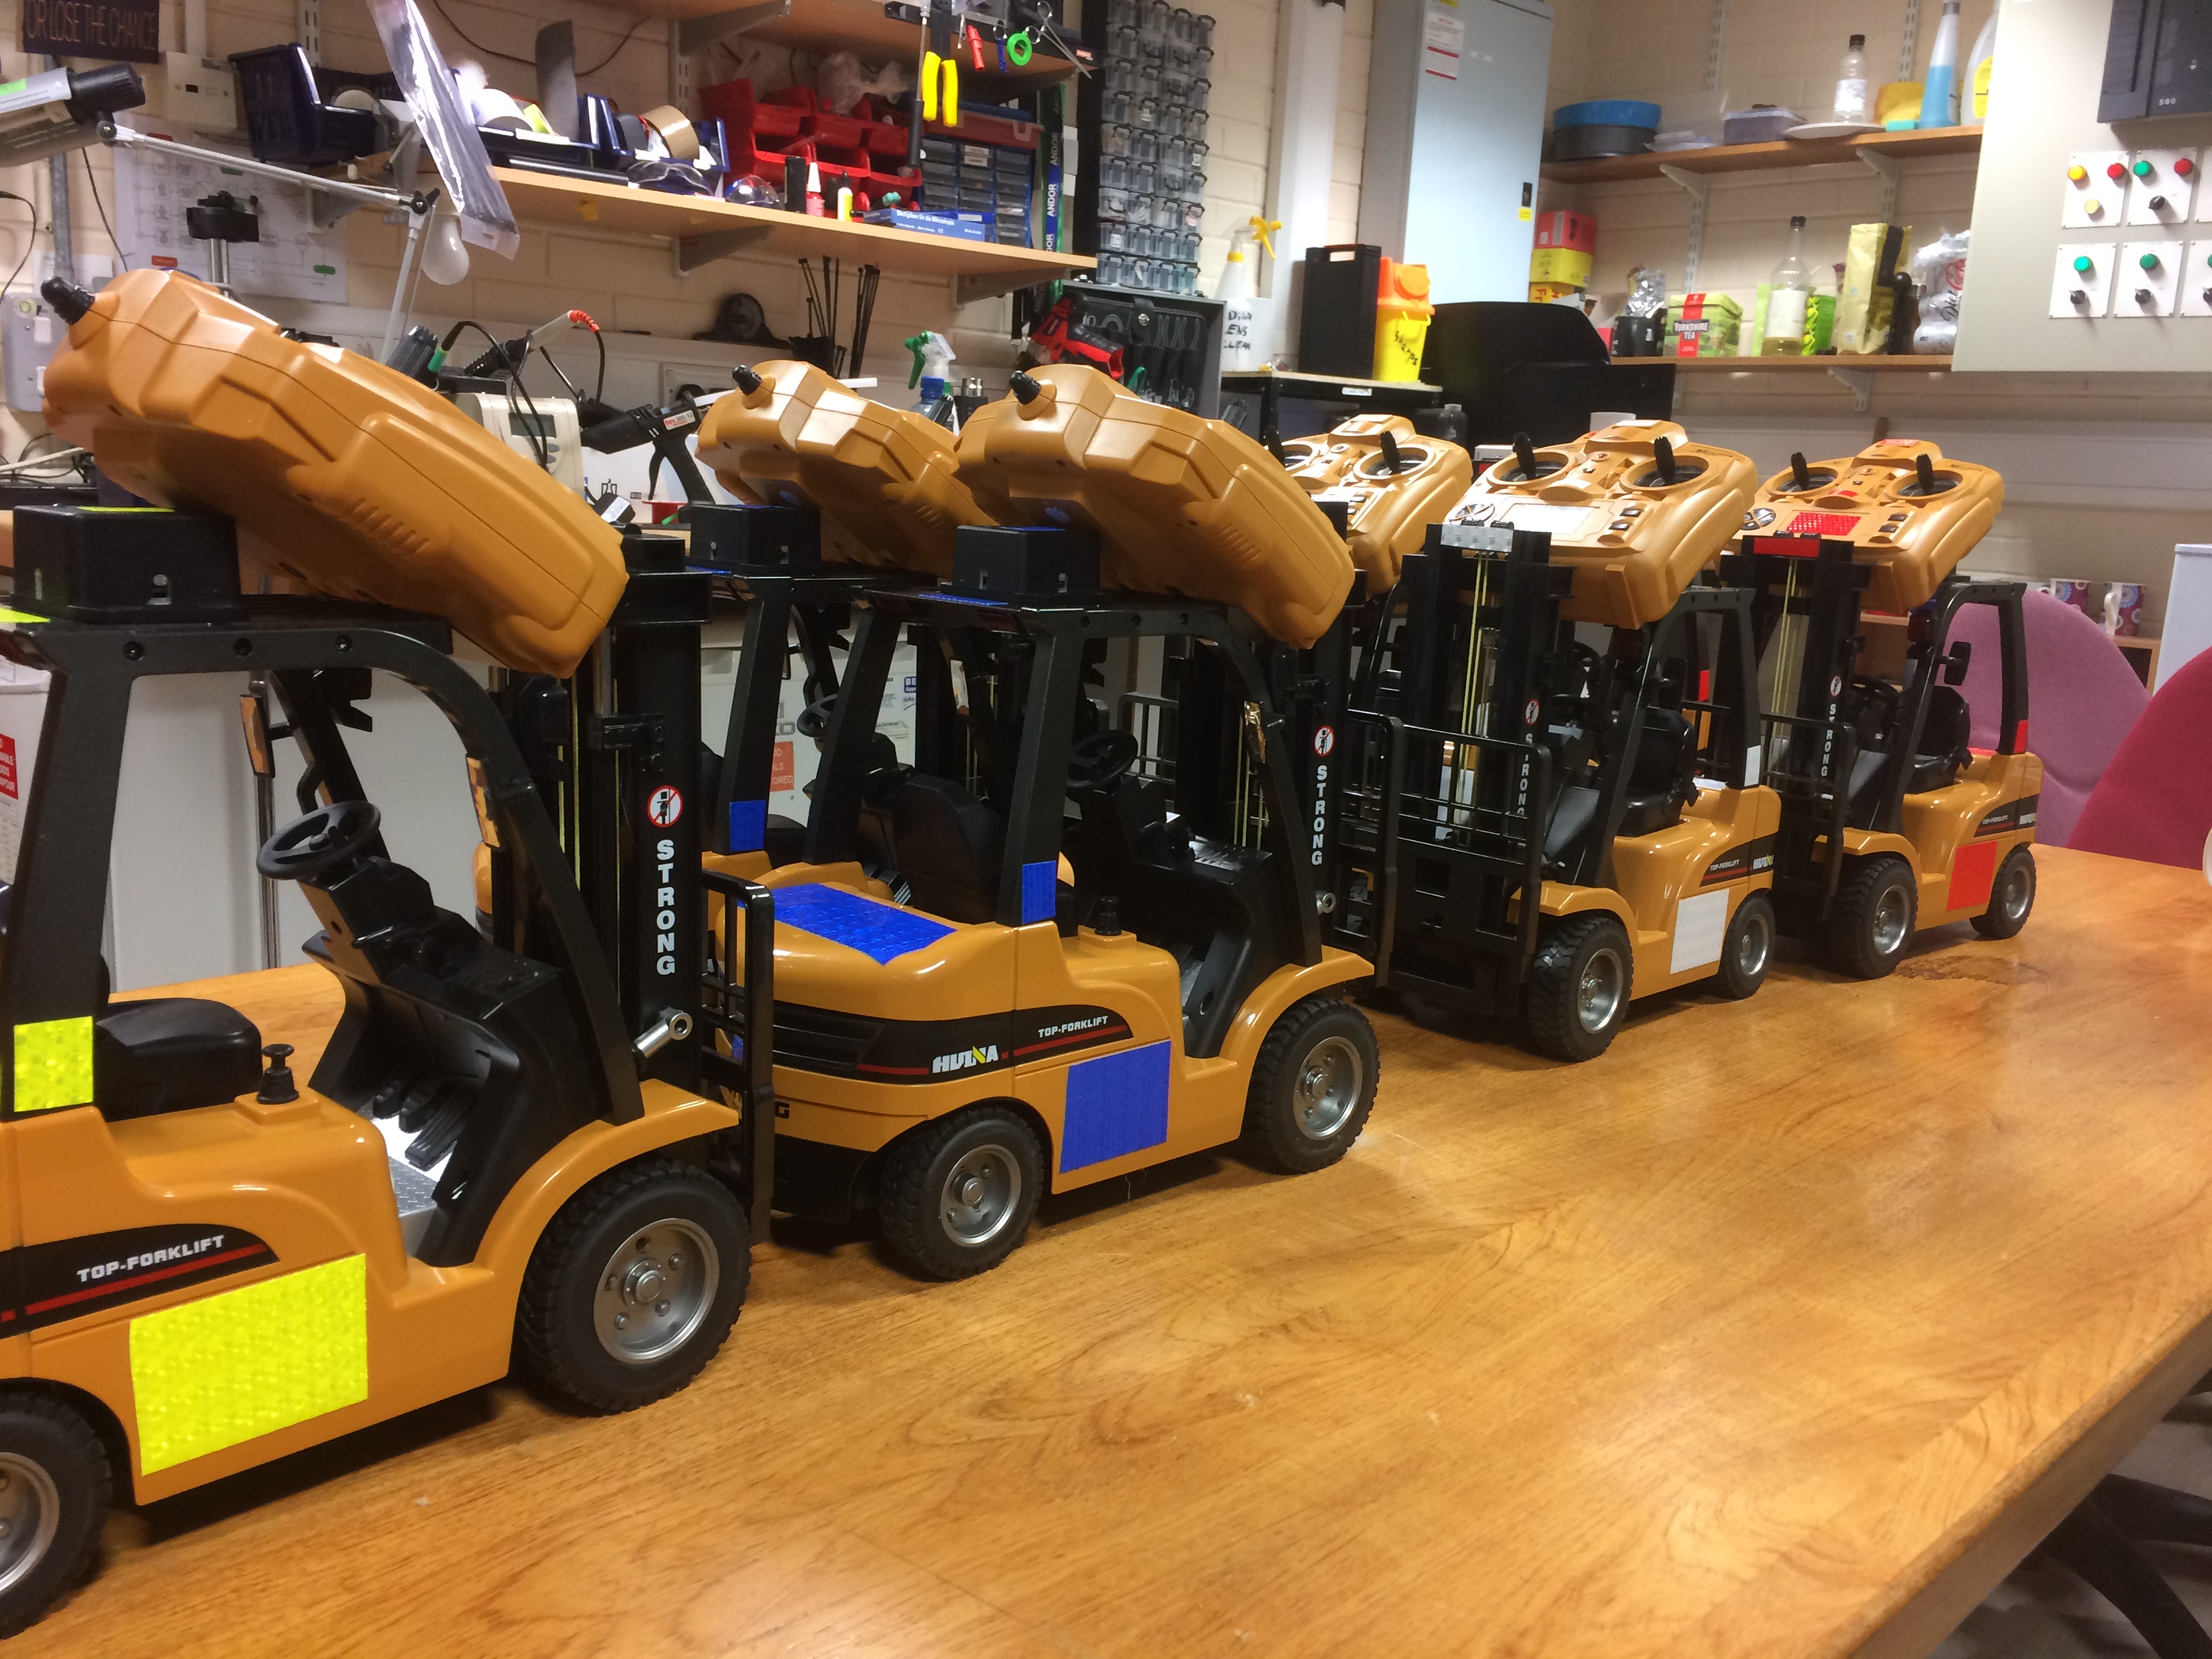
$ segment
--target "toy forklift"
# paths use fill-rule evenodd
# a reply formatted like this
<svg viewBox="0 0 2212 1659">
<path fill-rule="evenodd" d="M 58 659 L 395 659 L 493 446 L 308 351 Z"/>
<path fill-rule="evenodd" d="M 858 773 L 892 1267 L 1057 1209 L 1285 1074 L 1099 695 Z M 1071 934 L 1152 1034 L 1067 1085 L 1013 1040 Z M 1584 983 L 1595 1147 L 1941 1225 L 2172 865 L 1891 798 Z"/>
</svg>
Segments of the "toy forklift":
<svg viewBox="0 0 2212 1659">
<path fill-rule="evenodd" d="M 93 296 L 48 283 L 70 337 L 47 374 L 48 417 L 133 489 L 185 502 L 196 465 L 240 502 L 237 520 L 205 511 L 24 509 L 17 514 L 14 607 L 0 614 L 0 655 L 51 676 L 37 763 L 20 789 L 21 850 L 0 896 L 9 1273 L 0 1301 L 0 1454 L 15 1483 L 0 1553 L 0 1629 L 27 1624 L 82 1573 L 98 1540 L 118 1451 L 141 1501 L 173 1494 L 522 1370 L 576 1410 L 624 1411 L 683 1387 L 720 1349 L 738 1311 L 773 1175 L 769 928 L 748 951 L 704 939 L 695 814 L 684 812 L 703 587 L 660 542 L 621 541 L 571 496 L 443 404 L 374 362 L 306 344 L 186 276 L 140 271 Z M 112 997 L 100 939 L 126 719 L 135 687 L 158 676 L 266 674 L 283 718 L 246 699 L 246 735 L 257 772 L 272 775 L 269 744 L 289 735 L 306 759 L 298 817 L 261 846 L 259 872 L 301 884 L 323 927 L 307 949 L 343 989 L 344 1009 L 310 1079 L 295 1080 L 285 1057 L 312 1039 L 212 1000 Z M 442 710 L 465 747 L 483 835 L 495 848 L 495 939 L 434 904 L 426 882 L 389 856 L 343 735 L 368 723 L 357 704 L 375 670 L 414 685 Z M 374 602 L 430 554 L 446 560 L 440 585 L 508 662 L 556 674 L 586 647 L 570 777 L 550 812 L 510 717 L 453 656 L 447 620 Z M 241 595 L 242 544 L 310 587 L 352 583 L 359 597 Z M 773 901 L 745 883 L 714 878 L 722 905 L 766 918 Z"/>
<path fill-rule="evenodd" d="M 1768 777 L 1783 800 L 1775 888 L 1784 930 L 1817 941 L 1831 966 L 1856 977 L 1881 977 L 1897 966 L 1915 930 L 1966 920 L 1985 938 L 2012 938 L 2027 923 L 2037 878 L 2031 849 L 2043 766 L 2027 749 L 2028 712 L 2021 582 L 1966 577 L 1954 568 L 1995 519 L 2003 489 L 1992 470 L 1948 459 L 1931 443 L 1892 440 L 1845 459 L 1808 464 L 1802 454 L 1760 489 L 1735 555 L 1722 561 L 1724 578 L 1751 591 L 1766 690 Z M 1969 749 L 1970 710 L 1957 689 L 1967 674 L 1971 647 L 1950 635 L 1966 606 L 1987 605 L 1996 612 L 2001 672 L 1996 751 Z M 1907 641 L 1902 684 L 1861 670 L 1862 605 L 1904 615 Z"/>
<path fill-rule="evenodd" d="M 1377 646 L 1389 665 L 1366 680 L 1383 706 L 1353 714 L 1346 774 L 1344 857 L 1354 872 L 1332 937 L 1374 956 L 1376 981 L 1425 1005 L 1520 1018 L 1537 1048 L 1560 1060 L 1583 1060 L 1605 1052 L 1635 997 L 1704 981 L 1729 998 L 1749 997 L 1764 982 L 1774 935 L 1770 869 L 1780 805 L 1761 781 L 1749 594 L 1696 581 L 1699 568 L 1742 514 L 1751 468 L 1741 456 L 1681 443 L 1679 427 L 1635 422 L 1549 452 L 1526 444 L 1492 468 L 1406 568 L 1396 593 L 1404 623 Z"/>
<path fill-rule="evenodd" d="M 961 434 L 961 478 L 998 517 L 1057 513 L 1061 525 L 958 529 L 951 580 L 936 589 L 888 585 L 866 596 L 831 714 L 801 859 L 761 877 L 776 898 L 778 1207 L 833 1219 L 872 1207 L 891 1249 L 920 1273 L 947 1279 L 988 1269 L 1018 1243 L 1042 1193 L 1072 1189 L 1239 1139 L 1279 1169 L 1310 1171 L 1336 1161 L 1358 1136 L 1374 1100 L 1379 1060 L 1368 1022 L 1341 993 L 1369 964 L 1322 941 L 1323 830 L 1352 562 L 1326 520 L 1258 447 L 1231 428 L 1146 402 L 1087 368 L 1060 365 L 1016 377 L 1010 398 L 981 410 Z M 1087 678 L 1112 639 L 1161 639 L 1176 653 L 1173 708 L 1150 750 L 1091 697 Z M 903 635 L 918 642 L 915 764 L 887 761 L 876 727 L 892 651 Z M 1138 592 L 1171 574 L 1183 596 Z"/>
</svg>

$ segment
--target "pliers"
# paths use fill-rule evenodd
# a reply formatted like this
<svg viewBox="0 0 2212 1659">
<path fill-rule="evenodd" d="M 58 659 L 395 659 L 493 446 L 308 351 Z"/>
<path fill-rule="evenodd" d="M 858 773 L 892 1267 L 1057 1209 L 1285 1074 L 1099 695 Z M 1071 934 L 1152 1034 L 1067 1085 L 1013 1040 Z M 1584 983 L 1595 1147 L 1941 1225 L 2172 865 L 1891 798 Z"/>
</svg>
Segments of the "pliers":
<svg viewBox="0 0 2212 1659">
<path fill-rule="evenodd" d="M 958 125 L 959 65 L 955 52 L 953 13 L 951 0 L 931 9 L 927 18 L 927 38 L 919 90 L 923 119 L 949 126 Z"/>
</svg>

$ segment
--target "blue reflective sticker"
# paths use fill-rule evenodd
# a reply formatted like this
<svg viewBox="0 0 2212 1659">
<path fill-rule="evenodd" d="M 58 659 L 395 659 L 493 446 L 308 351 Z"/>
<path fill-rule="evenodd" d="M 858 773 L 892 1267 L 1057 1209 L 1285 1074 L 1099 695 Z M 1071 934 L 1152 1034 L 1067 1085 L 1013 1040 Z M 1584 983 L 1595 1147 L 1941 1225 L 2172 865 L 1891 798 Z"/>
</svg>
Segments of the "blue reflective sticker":
<svg viewBox="0 0 2212 1659">
<path fill-rule="evenodd" d="M 1052 920 L 1056 909 L 1057 860 L 1025 864 L 1023 867 L 1021 922 L 1024 925 Z"/>
<path fill-rule="evenodd" d="M 860 951 L 882 964 L 933 945 L 955 931 L 951 926 L 905 908 L 817 883 L 774 889 L 776 921 Z"/>
<path fill-rule="evenodd" d="M 1064 1172 L 1164 1144 L 1168 1135 L 1170 1042 L 1164 1041 L 1072 1065 L 1067 1074 L 1060 1169 Z"/>
<path fill-rule="evenodd" d="M 730 849 L 733 854 L 764 849 L 768 803 L 764 800 L 732 800 L 729 810 Z"/>
</svg>

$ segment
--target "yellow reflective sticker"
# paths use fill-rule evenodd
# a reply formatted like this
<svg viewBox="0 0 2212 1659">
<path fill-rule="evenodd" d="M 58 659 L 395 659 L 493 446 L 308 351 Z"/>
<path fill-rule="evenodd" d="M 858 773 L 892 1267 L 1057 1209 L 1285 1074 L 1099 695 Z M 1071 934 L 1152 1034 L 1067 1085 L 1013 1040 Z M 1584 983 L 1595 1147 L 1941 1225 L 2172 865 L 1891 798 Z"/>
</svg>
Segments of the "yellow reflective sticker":
<svg viewBox="0 0 2212 1659">
<path fill-rule="evenodd" d="M 13 1054 L 15 1086 L 14 1108 L 18 1114 L 84 1104 L 93 1101 L 93 1018 L 88 1017 L 18 1024 L 14 1028 Z"/>
<path fill-rule="evenodd" d="M 52 620 L 46 617 L 22 612 L 9 608 L 0 607 L 0 625 L 9 626 L 41 623 Z"/>
<path fill-rule="evenodd" d="M 145 1316 L 131 1321 L 130 1349 L 141 1472 L 149 1474 L 227 1448 L 368 1399 L 365 1257 L 357 1255 Z"/>
</svg>

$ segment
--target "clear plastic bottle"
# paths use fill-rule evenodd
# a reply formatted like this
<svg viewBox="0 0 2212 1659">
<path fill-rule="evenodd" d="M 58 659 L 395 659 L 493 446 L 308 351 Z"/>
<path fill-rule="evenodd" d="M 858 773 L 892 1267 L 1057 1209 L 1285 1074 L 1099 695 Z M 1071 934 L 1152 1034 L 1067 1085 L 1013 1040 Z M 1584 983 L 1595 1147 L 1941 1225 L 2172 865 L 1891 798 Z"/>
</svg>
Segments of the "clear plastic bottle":
<svg viewBox="0 0 2212 1659">
<path fill-rule="evenodd" d="M 1805 217 L 1793 216 L 1787 251 L 1772 274 L 1759 355 L 1763 356 L 1802 356 L 1805 328 L 1812 285 L 1812 270 L 1804 258 Z"/>
<path fill-rule="evenodd" d="M 1839 67 L 1832 119 L 1838 123 L 1867 124 L 1870 119 L 1870 100 L 1864 34 L 1854 34 L 1849 38 L 1849 44 Z"/>
<path fill-rule="evenodd" d="M 1922 110 L 1918 125 L 1923 129 L 1946 128 L 1958 125 L 1960 110 L 1958 66 L 1960 0 L 1945 0 L 1923 83 Z"/>
</svg>

